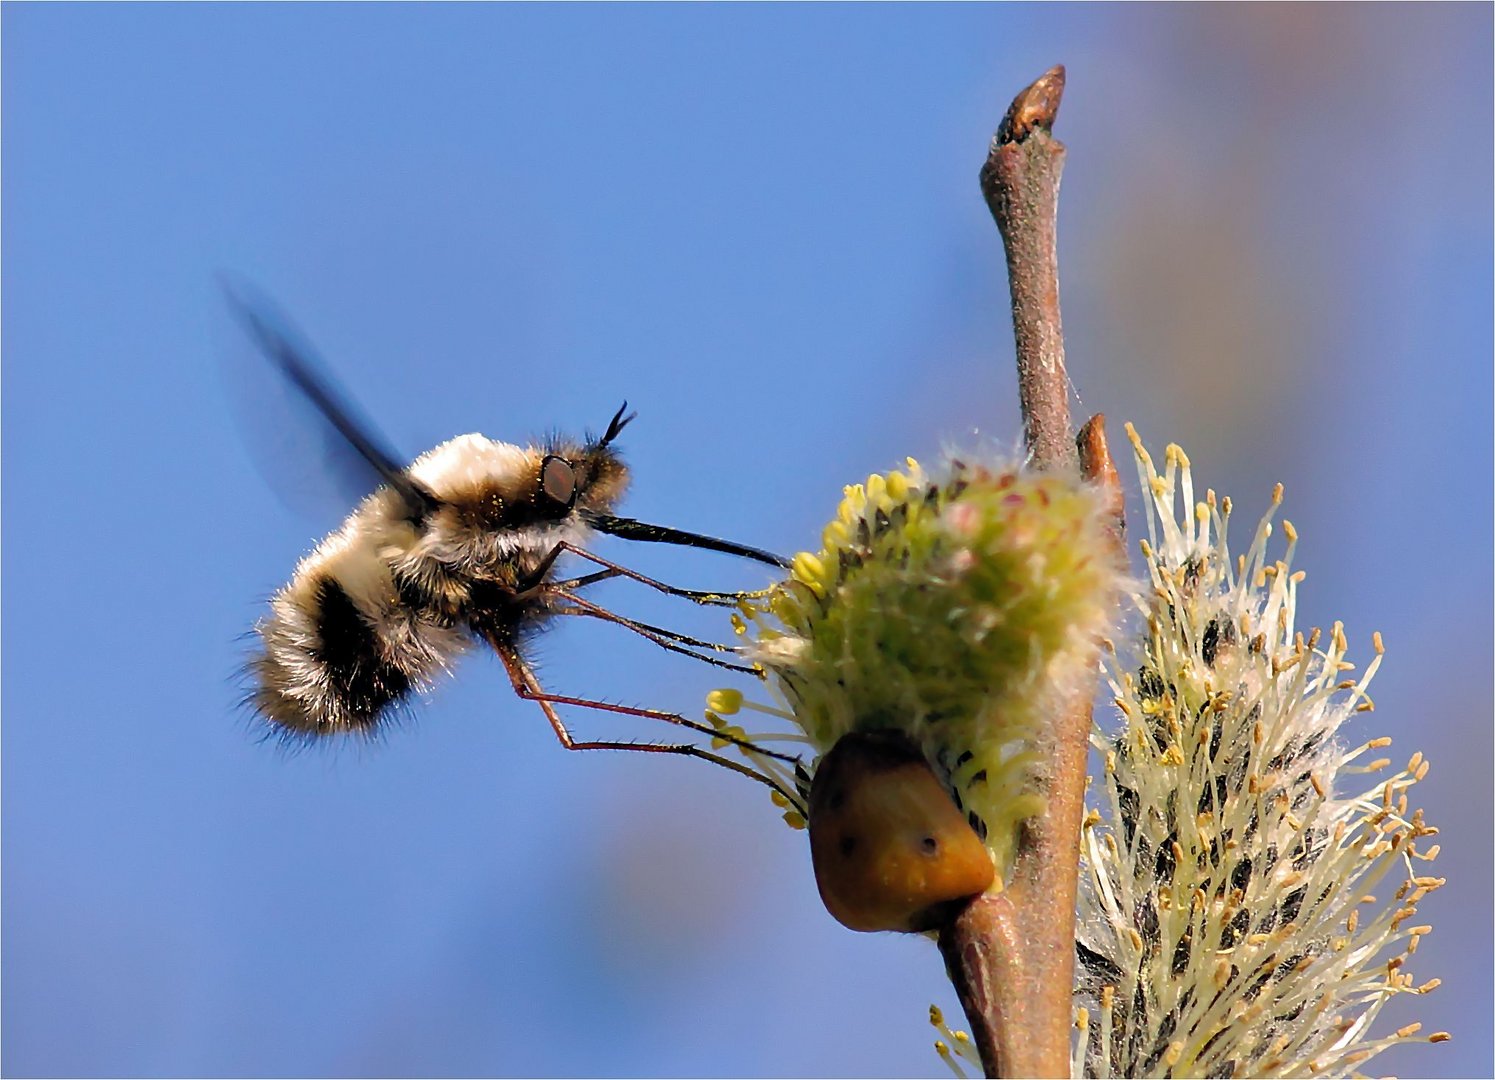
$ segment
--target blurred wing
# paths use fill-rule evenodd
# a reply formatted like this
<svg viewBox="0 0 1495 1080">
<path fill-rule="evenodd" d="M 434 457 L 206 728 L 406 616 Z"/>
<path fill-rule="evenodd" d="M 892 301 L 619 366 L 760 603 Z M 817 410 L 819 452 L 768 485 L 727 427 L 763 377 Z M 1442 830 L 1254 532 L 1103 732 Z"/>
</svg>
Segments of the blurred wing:
<svg viewBox="0 0 1495 1080">
<path fill-rule="evenodd" d="M 273 488 L 297 510 L 315 513 L 335 506 L 338 516 L 381 485 L 388 485 L 402 496 L 413 520 L 425 516 L 434 506 L 435 498 L 406 474 L 404 466 L 384 441 L 337 390 L 310 344 L 268 299 L 244 283 L 225 279 L 222 284 L 228 307 L 242 332 L 224 351 L 236 386 L 231 388 L 259 469 Z M 267 361 L 276 378 L 265 380 L 263 361 Z"/>
</svg>

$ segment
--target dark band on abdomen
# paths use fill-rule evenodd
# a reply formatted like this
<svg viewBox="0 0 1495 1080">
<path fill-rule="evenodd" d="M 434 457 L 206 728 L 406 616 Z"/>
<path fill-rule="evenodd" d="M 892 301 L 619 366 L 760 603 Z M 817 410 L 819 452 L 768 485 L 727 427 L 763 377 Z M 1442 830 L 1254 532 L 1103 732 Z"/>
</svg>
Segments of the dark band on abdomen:
<svg viewBox="0 0 1495 1080">
<path fill-rule="evenodd" d="M 337 725 L 352 728 L 369 727 L 376 723 L 382 710 L 408 693 L 412 685 L 406 674 L 382 659 L 382 650 L 376 634 L 336 579 L 326 575 L 318 586 L 318 635 L 321 645 L 313 654 L 325 669 L 345 715 L 332 718 Z"/>
</svg>

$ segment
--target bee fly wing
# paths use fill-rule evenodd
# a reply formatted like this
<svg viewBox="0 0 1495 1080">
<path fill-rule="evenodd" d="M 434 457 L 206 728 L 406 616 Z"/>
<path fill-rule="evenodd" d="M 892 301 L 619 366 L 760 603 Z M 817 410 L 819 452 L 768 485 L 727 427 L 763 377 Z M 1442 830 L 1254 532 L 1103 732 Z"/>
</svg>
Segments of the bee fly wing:
<svg viewBox="0 0 1495 1080">
<path fill-rule="evenodd" d="M 229 310 L 239 329 L 222 349 L 233 399 L 256 465 L 272 487 L 294 510 L 319 516 L 334 510 L 340 516 L 383 483 L 401 494 L 413 518 L 423 517 L 434 506 L 434 497 L 406 474 L 404 464 L 336 387 L 309 342 L 274 304 L 244 281 L 224 276 L 219 281 Z M 265 379 L 266 361 L 276 377 Z"/>
</svg>

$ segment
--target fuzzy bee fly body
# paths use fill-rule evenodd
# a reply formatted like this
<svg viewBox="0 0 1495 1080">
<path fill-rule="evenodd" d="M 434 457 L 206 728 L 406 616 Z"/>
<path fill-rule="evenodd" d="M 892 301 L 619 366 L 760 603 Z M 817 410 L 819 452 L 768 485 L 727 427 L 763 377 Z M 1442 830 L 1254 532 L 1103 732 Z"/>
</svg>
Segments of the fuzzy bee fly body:
<svg viewBox="0 0 1495 1080">
<path fill-rule="evenodd" d="M 450 666 L 468 648 L 477 630 L 515 644 L 547 610 L 547 598 L 526 595 L 548 580 L 558 544 L 581 544 L 587 537 L 586 515 L 608 513 L 627 485 L 627 468 L 610 444 L 627 421 L 621 410 L 602 438 L 586 444 L 557 443 L 545 449 L 523 448 L 470 433 L 442 444 L 415 460 L 406 473 L 408 492 L 384 485 L 366 498 L 343 525 L 300 562 L 289 584 L 273 596 L 270 614 L 257 628 L 264 648 L 251 663 L 257 680 L 252 702 L 265 717 L 289 732 L 313 735 L 367 729 L 376 723 L 385 709 Z"/>
<path fill-rule="evenodd" d="M 281 734 L 293 738 L 373 732 L 388 713 L 443 672 L 477 641 L 497 651 L 519 696 L 538 702 L 564 746 L 577 749 L 610 748 L 689 754 L 762 779 L 746 767 L 689 744 L 577 742 L 554 710 L 566 704 L 657 719 L 714 735 L 713 730 L 674 714 L 547 694 L 521 652 L 527 634 L 553 615 L 581 615 L 620 625 L 668 649 L 726 667 L 740 667 L 711 654 L 732 649 L 626 619 L 580 597 L 579 588 L 604 579 L 623 576 L 698 603 L 732 604 L 739 594 L 690 592 L 662 584 L 588 553 L 584 545 L 594 531 L 629 539 L 703 548 L 784 567 L 780 557 L 724 540 L 613 516 L 630 474 L 614 443 L 632 417 L 621 407 L 600 437 L 523 447 L 470 434 L 444 442 L 403 467 L 365 424 L 359 424 L 319 370 L 311 351 L 266 301 L 228 284 L 228 303 L 255 346 L 327 427 L 368 494 L 342 525 L 305 556 L 255 627 L 259 642 L 249 663 L 249 704 Z M 564 552 L 580 556 L 600 568 L 579 578 L 557 580 L 556 563 Z"/>
</svg>

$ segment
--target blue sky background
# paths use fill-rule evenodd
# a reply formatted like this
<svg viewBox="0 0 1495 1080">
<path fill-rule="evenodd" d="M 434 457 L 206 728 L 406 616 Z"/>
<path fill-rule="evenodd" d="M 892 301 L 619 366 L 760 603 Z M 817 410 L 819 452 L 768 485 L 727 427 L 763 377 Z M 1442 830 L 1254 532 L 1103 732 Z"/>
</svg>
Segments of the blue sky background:
<svg viewBox="0 0 1495 1080">
<path fill-rule="evenodd" d="M 1377 628 L 1390 647 L 1361 736 L 1385 733 L 1434 761 L 1422 794 L 1450 883 L 1422 909 L 1435 928 L 1412 969 L 1443 989 L 1385 1014 L 1454 1031 L 1454 1043 L 1387 1056 L 1375 1068 L 1400 1074 L 1489 1075 L 1491 1060 L 1491 13 L 1489 7 L 588 7 L 6 4 L 3 21 L 3 982 L 3 1070 L 10 1075 L 939 1074 L 924 1009 L 956 1006 L 928 942 L 845 932 L 818 905 L 803 836 L 781 827 L 763 792 L 727 773 L 678 761 L 562 753 L 537 710 L 513 699 L 498 664 L 479 655 L 382 747 L 287 755 L 259 743 L 232 707 L 241 636 L 308 546 L 346 507 L 309 519 L 288 512 L 252 466 L 214 359 L 217 269 L 250 276 L 293 312 L 371 416 L 410 454 L 469 429 L 510 440 L 603 425 L 625 396 L 640 412 L 624 443 L 637 476 L 629 514 L 788 551 L 813 544 L 843 485 L 902 459 L 983 438 L 1009 448 L 1019 439 L 1001 248 L 975 184 L 988 137 L 1013 93 L 1055 61 L 1070 67 L 1059 133 L 1070 147 L 1059 230 L 1071 372 L 1085 406 L 1189 450 L 1197 475 L 1253 520 L 1280 479 L 1301 541 L 1303 623 L 1344 621 L 1362 659 Z M 539 643 L 543 674 L 555 689 L 694 712 L 716 675 L 620 635 L 566 625 Z M 762 584 L 757 567 L 605 541 L 603 551 L 690 585 Z M 600 599 L 646 619 L 717 633 L 715 620 L 611 583 Z M 577 715 L 578 730 L 646 738 L 648 729 Z"/>
</svg>

